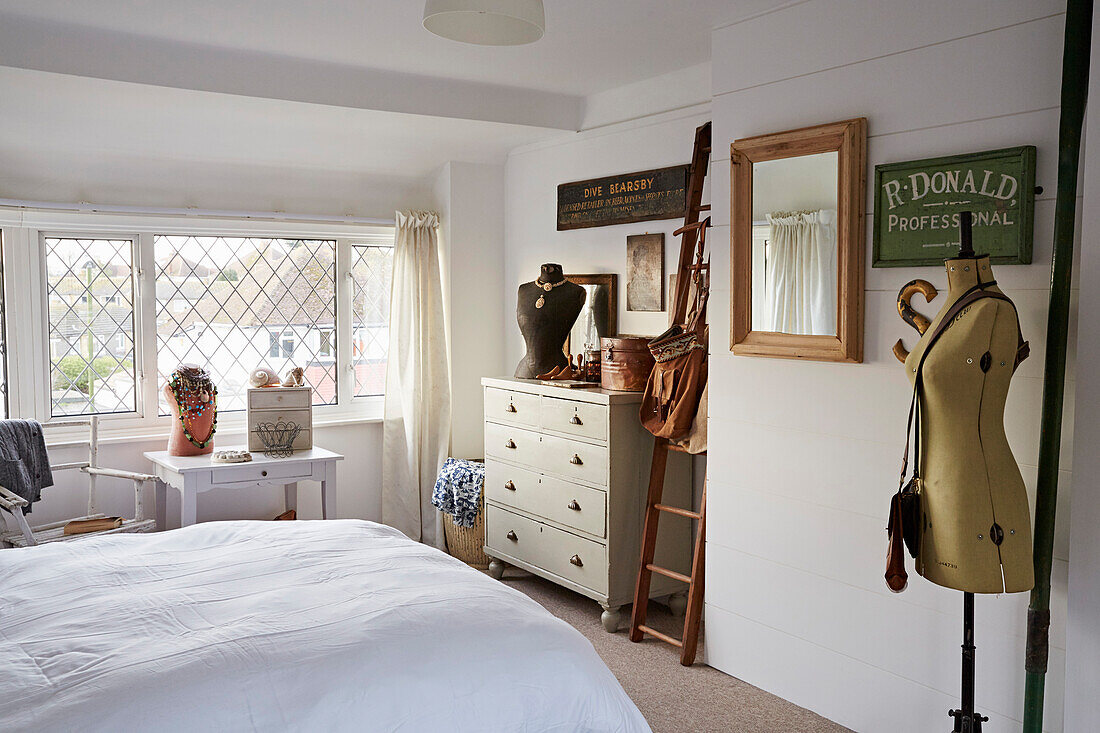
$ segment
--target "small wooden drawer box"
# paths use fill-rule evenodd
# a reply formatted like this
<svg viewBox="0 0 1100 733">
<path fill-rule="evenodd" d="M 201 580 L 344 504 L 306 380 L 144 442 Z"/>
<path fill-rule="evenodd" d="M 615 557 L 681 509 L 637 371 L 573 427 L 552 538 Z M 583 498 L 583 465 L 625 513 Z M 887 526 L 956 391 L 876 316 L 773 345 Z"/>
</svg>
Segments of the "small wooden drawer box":
<svg viewBox="0 0 1100 733">
<path fill-rule="evenodd" d="M 312 387 L 273 387 L 249 389 L 247 397 L 247 412 L 248 446 L 249 451 L 264 451 L 265 447 L 257 430 L 259 425 L 267 423 L 292 422 L 300 426 L 301 430 L 293 445 L 293 450 L 307 450 L 312 448 Z"/>
</svg>

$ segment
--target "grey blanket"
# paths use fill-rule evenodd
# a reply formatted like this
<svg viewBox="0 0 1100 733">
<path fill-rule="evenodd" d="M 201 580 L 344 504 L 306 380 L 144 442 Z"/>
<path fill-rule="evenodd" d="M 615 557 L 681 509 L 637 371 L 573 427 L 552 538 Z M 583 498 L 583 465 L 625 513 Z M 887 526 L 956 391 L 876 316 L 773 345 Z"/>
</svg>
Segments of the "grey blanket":
<svg viewBox="0 0 1100 733">
<path fill-rule="evenodd" d="M 0 420 L 0 485 L 32 503 L 40 498 L 41 488 L 54 485 L 41 424 L 32 420 Z M 31 512 L 31 506 L 26 506 L 25 513 Z"/>
</svg>

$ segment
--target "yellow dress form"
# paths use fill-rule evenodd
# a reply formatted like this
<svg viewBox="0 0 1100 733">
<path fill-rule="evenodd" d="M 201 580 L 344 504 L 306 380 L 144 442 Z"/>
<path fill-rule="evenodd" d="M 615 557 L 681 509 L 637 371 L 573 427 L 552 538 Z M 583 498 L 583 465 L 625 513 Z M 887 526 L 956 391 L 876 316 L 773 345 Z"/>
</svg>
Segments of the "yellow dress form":
<svg viewBox="0 0 1100 733">
<path fill-rule="evenodd" d="M 1024 483 L 1004 432 L 1003 415 L 1019 342 L 1018 319 L 1011 303 L 986 297 L 963 309 L 929 352 L 922 369 L 921 418 L 921 459 L 923 530 L 916 571 L 938 585 L 973 593 L 1025 592 L 1034 586 L 1030 510 Z M 987 256 L 947 260 L 946 265 L 949 287 L 945 305 L 904 364 L 911 382 L 930 337 L 948 309 L 976 284 L 995 280 Z M 987 289 L 1001 293 L 994 284 Z"/>
</svg>

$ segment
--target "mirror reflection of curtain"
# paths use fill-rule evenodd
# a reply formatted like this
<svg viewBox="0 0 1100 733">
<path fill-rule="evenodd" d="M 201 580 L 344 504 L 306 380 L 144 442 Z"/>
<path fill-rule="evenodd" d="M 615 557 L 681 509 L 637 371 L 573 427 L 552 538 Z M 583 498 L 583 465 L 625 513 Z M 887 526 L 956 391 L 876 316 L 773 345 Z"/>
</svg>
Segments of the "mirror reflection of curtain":
<svg viewBox="0 0 1100 733">
<path fill-rule="evenodd" d="M 836 294 L 838 285 L 836 231 L 836 209 L 824 209 L 813 211 L 775 212 L 767 215 L 771 230 L 766 256 L 768 330 L 781 333 L 809 335 L 836 335 Z"/>
<path fill-rule="evenodd" d="M 585 304 L 571 332 L 571 339 L 573 349 L 579 352 L 584 349 L 591 348 L 599 348 L 600 340 L 600 329 L 597 320 L 597 307 L 599 286 L 594 284 L 583 284 L 587 295 Z"/>
</svg>

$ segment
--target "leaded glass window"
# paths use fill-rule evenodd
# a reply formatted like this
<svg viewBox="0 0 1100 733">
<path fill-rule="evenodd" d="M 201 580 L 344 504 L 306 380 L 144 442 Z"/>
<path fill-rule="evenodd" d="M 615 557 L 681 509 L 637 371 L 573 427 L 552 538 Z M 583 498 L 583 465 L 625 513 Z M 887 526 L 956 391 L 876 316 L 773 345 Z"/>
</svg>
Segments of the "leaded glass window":
<svg viewBox="0 0 1100 733">
<path fill-rule="evenodd" d="M 386 367 L 389 344 L 389 311 L 393 263 L 393 246 L 353 244 L 351 248 L 352 308 L 352 365 L 355 375 L 355 397 L 384 395 Z"/>
<path fill-rule="evenodd" d="M 266 365 L 282 375 L 295 366 L 304 367 L 306 382 L 314 389 L 314 405 L 328 405 L 337 403 L 336 360 L 321 351 L 321 333 L 328 334 L 330 351 L 336 348 L 335 240 L 216 236 L 158 235 L 154 237 L 156 300 L 157 358 L 160 383 L 181 363 L 196 363 L 210 370 L 219 391 L 219 411 L 244 410 L 249 375 L 253 369 Z M 169 412 L 161 396 L 161 415 Z"/>
<path fill-rule="evenodd" d="M 134 325 L 133 239 L 59 237 L 44 237 L 49 320 L 48 327 L 50 348 L 51 416 L 64 416 L 134 412 L 137 408 Z"/>
</svg>

